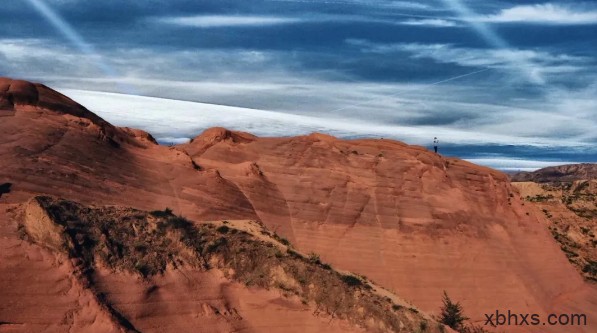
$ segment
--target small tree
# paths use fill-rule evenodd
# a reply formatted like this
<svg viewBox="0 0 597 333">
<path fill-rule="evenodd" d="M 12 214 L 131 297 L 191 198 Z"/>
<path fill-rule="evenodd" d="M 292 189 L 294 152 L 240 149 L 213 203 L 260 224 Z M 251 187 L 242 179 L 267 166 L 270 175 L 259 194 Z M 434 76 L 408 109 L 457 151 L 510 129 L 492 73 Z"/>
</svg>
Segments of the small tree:
<svg viewBox="0 0 597 333">
<path fill-rule="evenodd" d="M 464 326 L 463 323 L 470 318 L 464 317 L 463 308 L 459 302 L 454 303 L 449 297 L 444 290 L 443 299 L 443 304 L 441 308 L 440 321 L 442 323 L 457 331 L 461 330 Z"/>
</svg>

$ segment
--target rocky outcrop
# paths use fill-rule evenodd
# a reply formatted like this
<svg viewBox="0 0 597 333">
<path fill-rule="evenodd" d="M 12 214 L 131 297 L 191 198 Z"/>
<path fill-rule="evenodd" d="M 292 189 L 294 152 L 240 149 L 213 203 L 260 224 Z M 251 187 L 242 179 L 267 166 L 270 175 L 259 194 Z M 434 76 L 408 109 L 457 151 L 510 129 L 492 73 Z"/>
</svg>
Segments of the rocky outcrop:
<svg viewBox="0 0 597 333">
<path fill-rule="evenodd" d="M 102 126 L 110 125 L 99 117 L 71 99 L 49 88 L 42 84 L 19 80 L 15 80 L 0 77 L 0 107 L 10 110 L 14 110 L 18 108 L 30 107 L 50 110 L 57 112 L 91 120 L 96 124 Z"/>
</svg>

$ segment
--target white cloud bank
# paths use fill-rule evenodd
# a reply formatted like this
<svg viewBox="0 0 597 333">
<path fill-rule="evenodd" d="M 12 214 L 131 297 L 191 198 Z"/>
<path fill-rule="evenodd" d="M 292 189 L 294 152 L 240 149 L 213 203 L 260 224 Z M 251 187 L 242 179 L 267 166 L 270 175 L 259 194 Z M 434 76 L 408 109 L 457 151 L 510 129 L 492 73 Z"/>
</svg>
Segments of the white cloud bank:
<svg viewBox="0 0 597 333">
<path fill-rule="evenodd" d="M 391 43 L 376 43 L 365 40 L 349 39 L 347 43 L 359 48 L 364 52 L 387 54 L 403 52 L 411 53 L 411 59 L 431 59 L 438 63 L 453 64 L 469 67 L 480 67 L 507 70 L 511 73 L 517 73 L 516 77 L 517 81 L 521 76 L 533 78 L 532 82 L 547 82 L 551 76 L 557 77 L 562 74 L 568 74 L 583 71 L 591 60 L 585 57 L 562 54 L 556 54 L 545 51 L 529 49 L 505 48 L 474 48 L 458 47 L 452 44 Z"/>
<path fill-rule="evenodd" d="M 505 171 L 532 171 L 546 167 L 570 164 L 576 164 L 580 162 L 552 161 L 538 161 L 525 159 L 505 158 L 471 158 L 466 160 L 475 164 L 488 166 Z"/>
<path fill-rule="evenodd" d="M 118 126 L 126 126 L 140 128 L 153 134 L 158 141 L 166 143 L 183 143 L 210 127 L 220 126 L 236 130 L 246 131 L 261 136 L 287 136 L 302 135 L 314 132 L 322 132 L 341 137 L 353 137 L 388 138 L 397 139 L 412 144 L 428 145 L 433 136 L 441 137 L 443 141 L 455 144 L 484 144 L 488 143 L 529 145 L 538 144 L 526 138 L 499 134 L 489 134 L 472 131 L 429 126 L 405 126 L 381 124 L 373 122 L 341 119 L 330 115 L 318 116 L 300 115 L 269 111 L 149 97 L 67 89 L 58 90 L 81 103 L 108 121 Z M 559 163 L 497 157 L 469 159 L 475 163 L 505 170 L 531 170 Z"/>
<path fill-rule="evenodd" d="M 268 26 L 296 23 L 300 22 L 301 20 L 297 18 L 270 16 L 240 16 L 218 15 L 198 15 L 196 16 L 172 17 L 167 17 L 159 18 L 158 21 L 164 23 L 181 26 L 204 28 L 235 27 Z"/>
<path fill-rule="evenodd" d="M 269 27 L 281 25 L 297 24 L 341 22 L 346 23 L 373 23 L 391 25 L 402 25 L 436 27 L 458 27 L 463 25 L 454 20 L 438 18 L 422 18 L 418 15 L 400 14 L 395 14 L 400 17 L 414 17 L 411 19 L 405 20 L 380 17 L 372 17 L 361 15 L 353 15 L 343 14 L 339 15 L 331 14 L 314 14 L 309 16 L 250 16 L 228 15 L 203 15 L 155 17 L 149 20 L 157 23 L 184 27 L 207 29 L 212 28 L 257 27 Z"/>
<path fill-rule="evenodd" d="M 442 19 L 438 18 L 430 18 L 426 19 L 415 19 L 407 20 L 400 23 L 407 25 L 416 26 L 439 27 L 461 27 L 462 25 L 457 22 L 453 20 Z"/>
<path fill-rule="evenodd" d="M 459 17 L 439 16 L 428 16 L 394 13 L 397 17 L 410 16 L 414 18 L 406 20 L 396 20 L 383 17 L 352 15 L 338 15 L 320 14 L 307 17 L 303 16 L 231 15 L 203 15 L 160 17 L 152 18 L 156 22 L 184 27 L 205 28 L 244 27 L 263 27 L 302 23 L 333 22 L 365 22 L 395 25 L 405 25 L 444 28 L 462 27 L 467 24 L 492 23 L 496 24 L 504 23 L 559 25 L 586 25 L 597 24 L 597 6 L 575 6 L 547 3 L 545 4 L 522 5 L 501 9 L 498 13 L 474 16 L 471 12 L 468 16 Z M 394 8 L 426 10 L 432 10 L 428 5 L 418 6 L 414 3 L 397 1 L 385 5 Z"/>
<path fill-rule="evenodd" d="M 526 23 L 541 24 L 564 25 L 578 25 L 597 24 L 597 9 L 594 5 L 590 8 L 582 8 L 579 6 L 574 7 L 557 4 L 548 3 L 546 4 L 523 5 L 501 10 L 499 13 L 470 19 L 473 21 L 477 21 L 493 23 Z"/>
<path fill-rule="evenodd" d="M 545 3 L 544 4 L 522 5 L 518 5 L 513 7 L 502 9 L 492 14 L 480 15 L 476 15 L 471 12 L 459 17 L 439 16 L 418 20 L 416 19 L 403 22 L 403 24 L 436 27 L 462 27 L 468 24 L 488 23 L 497 24 L 509 24 L 513 23 L 518 24 L 555 25 L 590 25 L 597 24 L 597 5 Z"/>
<path fill-rule="evenodd" d="M 561 146 L 564 142 L 558 139 L 552 140 L 541 140 L 498 132 L 488 133 L 474 130 L 425 125 L 421 126 L 410 126 L 392 125 L 361 119 L 349 119 L 333 114 L 309 115 L 301 115 L 220 105 L 111 93 L 66 89 L 57 89 L 62 93 L 72 98 L 115 125 L 137 127 L 148 131 L 159 139 L 168 138 L 190 138 L 197 135 L 206 128 L 218 126 L 250 132 L 262 136 L 286 136 L 301 135 L 313 132 L 323 132 L 340 137 L 381 137 L 398 139 L 413 144 L 429 145 L 430 138 L 436 136 L 445 138 L 445 141 L 455 144 L 490 144 L 543 146 L 548 145 Z"/>
</svg>

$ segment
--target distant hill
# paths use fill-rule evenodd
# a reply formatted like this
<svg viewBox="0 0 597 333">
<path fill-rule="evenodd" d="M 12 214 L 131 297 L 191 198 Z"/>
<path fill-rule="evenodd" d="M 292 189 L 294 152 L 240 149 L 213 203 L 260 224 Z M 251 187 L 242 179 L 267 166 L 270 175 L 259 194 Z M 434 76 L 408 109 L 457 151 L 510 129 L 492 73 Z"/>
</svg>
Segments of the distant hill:
<svg viewBox="0 0 597 333">
<path fill-rule="evenodd" d="M 549 221 L 549 229 L 568 259 L 581 273 L 588 281 L 597 282 L 597 241 L 596 237 L 597 231 L 597 180 L 580 180 L 572 182 L 537 183 L 533 182 L 517 182 L 512 184 L 518 189 L 521 196 L 531 206 L 542 212 Z"/>
<path fill-rule="evenodd" d="M 581 180 L 597 179 L 597 164 L 593 163 L 585 163 L 581 164 L 574 164 L 549 167 L 537 170 L 533 172 L 523 172 L 517 173 L 511 176 L 512 182 L 524 182 L 531 181 L 540 183 L 555 182 L 567 182 Z"/>
</svg>

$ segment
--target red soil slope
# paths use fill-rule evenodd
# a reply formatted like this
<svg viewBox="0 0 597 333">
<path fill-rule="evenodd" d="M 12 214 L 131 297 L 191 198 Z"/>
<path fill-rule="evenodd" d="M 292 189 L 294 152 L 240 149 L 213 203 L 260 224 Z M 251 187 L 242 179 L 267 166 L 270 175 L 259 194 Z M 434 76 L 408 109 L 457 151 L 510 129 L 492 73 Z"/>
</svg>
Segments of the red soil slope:
<svg viewBox="0 0 597 333">
<path fill-rule="evenodd" d="M 0 78 L 0 101 L 12 101 L 8 107 L 18 110 L 14 115 L 0 118 L 0 157 L 1 177 L 14 184 L 14 194 L 7 197 L 8 202 L 21 202 L 36 193 L 49 193 L 93 203 L 120 204 L 146 209 L 152 209 L 169 207 L 180 213 L 184 213 L 195 219 L 215 219 L 222 216 L 233 218 L 256 218 L 251 204 L 234 184 L 221 177 L 216 170 L 200 172 L 194 168 L 190 157 L 180 150 L 157 145 L 151 136 L 143 131 L 115 127 L 71 100 L 43 86 Z M 21 97 L 27 94 L 33 95 L 29 98 Z"/>
<path fill-rule="evenodd" d="M 320 134 L 291 138 L 258 138 L 221 129 L 210 129 L 183 147 L 202 167 L 219 170 L 223 177 L 235 183 L 251 201 L 261 219 L 270 227 L 286 235 L 302 249 L 322 253 L 322 258 L 339 267 L 364 274 L 428 311 L 437 310 L 443 289 L 461 301 L 473 319 L 482 320 L 484 313 L 509 310 L 520 313 L 587 313 L 595 319 L 597 296 L 594 288 L 584 283 L 568 262 L 550 235 L 543 216 L 529 212 L 503 173 L 455 159 L 447 159 L 423 149 L 388 140 L 366 140 L 344 141 Z M 562 327 L 540 327 L 540 332 L 560 332 Z M 508 331 L 534 331 L 527 327 L 508 327 Z M 574 328 L 574 332 L 591 332 L 591 328 Z"/>
<path fill-rule="evenodd" d="M 11 204 L 23 203 L 35 194 L 44 193 L 96 204 L 118 204 L 149 210 L 169 207 L 193 220 L 224 219 L 260 219 L 304 252 L 314 251 L 335 267 L 360 273 L 413 302 L 425 311 L 437 311 L 443 290 L 462 302 L 467 313 L 476 320 L 483 320 L 483 314 L 510 310 L 520 313 L 585 313 L 590 323 L 597 323 L 597 290 L 584 282 L 549 235 L 544 217 L 528 211 L 504 174 L 455 159 L 447 159 L 421 148 L 389 140 L 363 140 L 345 141 L 319 134 L 290 138 L 262 138 L 218 128 L 208 130 L 188 144 L 175 147 L 158 146 L 146 133 L 111 126 L 67 98 L 42 86 L 0 79 L 0 102 L 7 108 L 16 110 L 14 116 L 0 118 L 0 182 L 12 182 L 12 192 L 0 197 L 0 211 Z M 14 222 L 0 224 L 3 249 L 0 253 L 0 262 L 12 262 L 0 267 L 0 277 L 5 278 L 35 265 L 20 263 L 29 250 L 15 239 Z M 507 332 L 594 332 L 592 327 L 506 327 Z M 39 259 L 39 271 L 43 270 L 48 261 Z M 0 294 L 5 299 L 10 293 L 5 288 Z"/>
<path fill-rule="evenodd" d="M 19 206 L 37 193 L 45 193 L 96 204 L 118 204 L 148 209 L 173 208 L 177 213 L 200 220 L 227 218 L 256 218 L 252 206 L 234 184 L 219 176 L 216 170 L 200 172 L 194 168 L 191 159 L 182 151 L 157 145 L 149 135 L 141 131 L 114 127 L 69 99 L 40 85 L 0 79 L 0 99 L 4 108 L 16 111 L 13 115 L 0 118 L 0 183 L 11 183 L 10 192 L 0 196 L 0 332 L 116 332 L 131 331 L 117 322 L 96 299 L 88 288 L 75 278 L 73 264 L 65 258 L 45 249 L 20 240 L 17 226 Z M 275 291 L 255 290 L 233 283 L 216 273 L 177 270 L 156 278 L 154 282 L 160 289 L 159 295 L 149 295 L 147 283 L 136 277 L 123 273 L 111 274 L 100 272 L 94 286 L 110 297 L 125 317 L 134 322 L 135 328 L 143 332 L 227 332 L 233 330 L 252 332 L 361 332 L 358 328 L 339 320 L 316 316 L 298 300 L 289 300 Z M 239 313 L 234 316 L 226 314 L 225 308 L 232 308 Z"/>
</svg>

